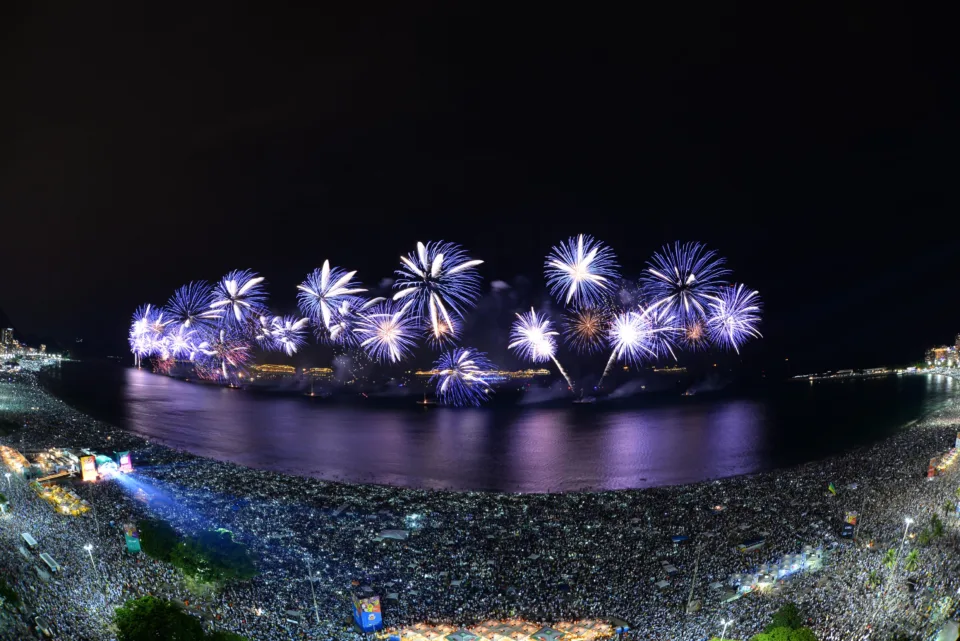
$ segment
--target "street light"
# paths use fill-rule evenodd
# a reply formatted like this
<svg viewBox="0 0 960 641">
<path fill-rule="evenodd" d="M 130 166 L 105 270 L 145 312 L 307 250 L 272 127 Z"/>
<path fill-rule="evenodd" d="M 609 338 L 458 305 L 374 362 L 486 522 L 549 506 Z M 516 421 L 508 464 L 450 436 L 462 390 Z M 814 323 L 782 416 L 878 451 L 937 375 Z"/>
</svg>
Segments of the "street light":
<svg viewBox="0 0 960 641">
<path fill-rule="evenodd" d="M 725 632 L 729 625 L 733 623 L 732 619 L 728 620 L 721 620 L 721 623 L 723 627 L 721 632 L 720 641 L 723 641 L 725 637 Z"/>
</svg>

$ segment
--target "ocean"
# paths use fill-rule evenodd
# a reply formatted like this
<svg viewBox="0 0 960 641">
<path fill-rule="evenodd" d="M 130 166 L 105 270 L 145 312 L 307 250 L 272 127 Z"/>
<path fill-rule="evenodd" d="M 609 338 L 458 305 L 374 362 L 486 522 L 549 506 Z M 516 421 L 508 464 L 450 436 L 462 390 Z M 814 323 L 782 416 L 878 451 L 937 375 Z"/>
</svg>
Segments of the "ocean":
<svg viewBox="0 0 960 641">
<path fill-rule="evenodd" d="M 787 381 L 749 390 L 706 392 L 693 396 L 640 394 L 591 404 L 544 403 L 502 404 L 477 409 L 423 408 L 414 402 L 420 397 L 332 399 L 268 394 L 190 383 L 115 364 L 68 361 L 44 382 L 54 394 L 86 413 L 160 443 L 195 454 L 257 468 L 338 481 L 477 491 L 542 492 L 636 488 L 688 483 L 791 466 L 837 454 L 880 440 L 941 405 L 960 387 L 952 378 L 920 375 L 818 382 Z"/>
</svg>

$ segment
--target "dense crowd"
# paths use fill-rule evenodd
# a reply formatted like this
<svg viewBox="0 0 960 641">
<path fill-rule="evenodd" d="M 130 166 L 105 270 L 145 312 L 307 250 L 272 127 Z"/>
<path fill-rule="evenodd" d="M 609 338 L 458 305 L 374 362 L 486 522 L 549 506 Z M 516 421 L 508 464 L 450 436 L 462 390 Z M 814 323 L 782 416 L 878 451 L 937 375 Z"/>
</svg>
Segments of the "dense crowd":
<svg viewBox="0 0 960 641">
<path fill-rule="evenodd" d="M 624 620 L 636 639 L 706 639 L 719 633 L 721 619 L 733 619 L 726 637 L 745 638 L 760 631 L 773 611 L 787 599 L 797 602 L 819 637 L 830 640 L 883 639 L 899 628 L 921 639 L 933 630 L 960 586 L 955 517 L 944 510 L 960 482 L 953 469 L 930 481 L 924 477 L 930 457 L 952 448 L 960 420 L 960 403 L 952 402 L 881 443 L 835 458 L 786 470 L 682 486 L 630 491 L 541 495 L 452 492 L 349 485 L 281 475 L 199 458 L 153 444 L 81 414 L 47 393 L 31 373 L 18 373 L 0 381 L 0 417 L 21 427 L 0 438 L 0 442 L 28 452 L 54 446 L 135 451 L 136 473 L 125 479 L 80 487 L 95 509 L 78 517 L 57 514 L 15 477 L 8 492 L 14 513 L 0 519 L 0 561 L 32 613 L 48 618 L 63 639 L 112 639 L 107 624 L 114 608 L 130 598 L 149 593 L 181 601 L 208 625 L 235 631 L 257 640 L 362 638 L 350 622 L 352 593 L 380 595 L 388 627 L 424 621 L 462 624 L 517 615 L 542 623 L 586 617 Z M 253 550 L 261 573 L 255 579 L 198 595 L 171 566 L 125 552 L 122 525 L 146 516 L 162 517 L 184 534 L 224 526 Z M 731 601 L 731 574 L 744 573 L 809 545 L 826 550 L 823 570 L 798 574 L 766 590 Z M 920 533 L 935 513 L 946 521 L 947 535 L 922 548 L 909 536 L 893 573 L 881 565 L 884 551 L 904 543 L 905 515 L 915 519 L 911 534 Z M 51 577 L 18 537 L 27 530 L 64 568 Z M 847 511 L 861 514 L 857 543 L 839 537 Z M 902 558 L 914 547 L 920 551 L 919 569 L 907 573 Z M 766 542 L 757 551 L 739 552 L 738 543 L 761 536 Z M 408 529 L 407 540 L 380 539 L 384 529 Z M 881 588 L 867 587 L 871 571 L 889 578 Z M 92 542 L 94 565 L 82 546 Z M 680 545 L 670 540 L 674 536 L 690 537 Z M 664 559 L 679 571 L 667 574 Z M 687 614 L 688 601 L 700 606 Z"/>
</svg>

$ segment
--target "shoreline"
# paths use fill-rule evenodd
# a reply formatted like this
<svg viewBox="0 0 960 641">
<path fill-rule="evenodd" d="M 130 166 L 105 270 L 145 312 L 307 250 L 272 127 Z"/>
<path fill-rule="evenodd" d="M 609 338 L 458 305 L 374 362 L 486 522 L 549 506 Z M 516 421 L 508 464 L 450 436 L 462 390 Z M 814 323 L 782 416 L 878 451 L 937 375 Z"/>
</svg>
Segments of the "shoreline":
<svg viewBox="0 0 960 641">
<path fill-rule="evenodd" d="M 386 604 L 384 618 L 388 626 L 434 619 L 462 623 L 515 613 L 536 621 L 617 617 L 650 634 L 635 638 L 666 639 L 684 630 L 706 637 L 719 616 L 734 616 L 744 628 L 740 638 L 756 633 L 783 596 L 753 596 L 725 605 L 710 584 L 784 554 L 798 553 L 797 545 L 837 543 L 836 557 L 822 574 L 797 576 L 778 588 L 807 606 L 820 633 L 825 619 L 848 635 L 856 621 L 811 596 L 818 582 L 843 568 L 880 563 L 875 553 L 845 544 L 837 536 L 845 511 L 865 511 L 863 535 L 878 540 L 878 549 L 895 541 L 902 528 L 901 503 L 945 489 L 952 473 L 931 483 L 921 478 L 930 457 L 951 447 L 960 421 L 960 404 L 952 401 L 887 438 L 842 454 L 792 467 L 689 484 L 637 489 L 540 493 L 462 491 L 351 484 L 249 468 L 172 449 L 86 417 L 33 380 L 32 392 L 46 428 L 23 428 L 0 441 L 17 448 L 29 432 L 30 448 L 77 445 L 131 450 L 150 463 L 138 467 L 135 478 L 171 499 L 146 506 L 124 497 L 124 510 L 163 517 L 183 532 L 210 525 L 229 528 L 258 554 L 262 574 L 248 585 L 227 586 L 220 598 L 273 611 L 300 611 L 305 629 L 312 620 L 308 589 L 298 579 L 305 557 L 321 568 L 316 588 L 324 613 L 317 638 L 358 638 L 342 622 L 349 612 L 342 595 L 354 580 L 371 586 L 376 594 L 398 593 L 400 600 Z M 272 639 L 283 621 L 250 616 L 232 605 L 223 618 L 238 633 L 256 624 L 254 639 Z M 415 514 L 425 517 L 406 542 L 377 541 L 380 530 L 407 527 L 406 517 Z M 703 604 L 702 614 L 682 615 L 699 548 L 711 558 L 701 560 L 694 594 Z M 759 552 L 747 555 L 731 550 L 742 539 L 765 533 L 767 542 Z M 669 538 L 674 534 L 690 535 L 694 544 L 675 547 Z M 680 574 L 665 578 L 660 561 L 668 558 Z M 106 483 L 97 485 L 116 502 L 119 490 Z M 670 578 L 667 588 L 655 587 L 653 579 Z M 837 484 L 837 496 L 826 491 L 828 482 Z M 455 589 L 449 584 L 453 577 L 466 581 Z M 930 498 L 919 501 L 929 510 Z"/>
</svg>

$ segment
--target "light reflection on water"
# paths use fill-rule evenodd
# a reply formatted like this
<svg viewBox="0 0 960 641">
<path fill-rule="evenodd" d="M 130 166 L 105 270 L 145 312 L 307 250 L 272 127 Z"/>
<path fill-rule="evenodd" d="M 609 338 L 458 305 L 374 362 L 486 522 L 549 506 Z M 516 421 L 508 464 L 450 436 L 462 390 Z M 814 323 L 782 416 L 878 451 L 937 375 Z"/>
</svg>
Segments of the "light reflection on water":
<svg viewBox="0 0 960 641">
<path fill-rule="evenodd" d="M 763 470 L 827 456 L 882 437 L 950 396 L 955 386 L 950 379 L 915 377 L 810 385 L 805 383 L 785 384 L 763 393 L 737 397 L 720 395 L 652 401 L 642 396 L 619 404 L 559 407 L 518 406 L 462 410 L 410 406 L 338 405 L 297 397 L 279 397 L 187 383 L 138 370 L 116 367 L 93 374 L 83 363 L 65 365 L 57 393 L 85 410 L 153 440 L 198 454 L 249 466 L 328 479 L 419 487 L 537 492 L 582 489 L 615 489 L 684 483 Z"/>
</svg>

